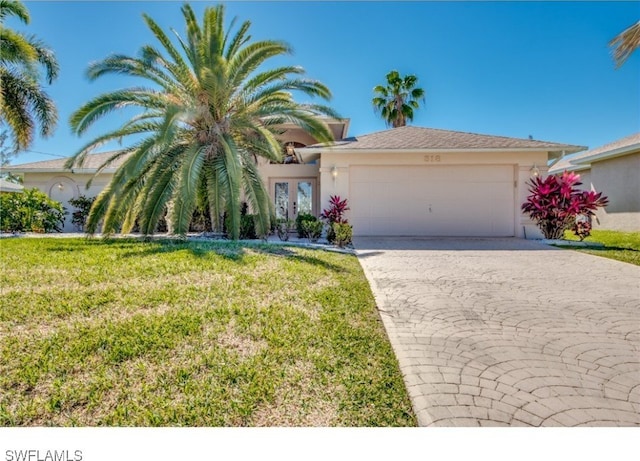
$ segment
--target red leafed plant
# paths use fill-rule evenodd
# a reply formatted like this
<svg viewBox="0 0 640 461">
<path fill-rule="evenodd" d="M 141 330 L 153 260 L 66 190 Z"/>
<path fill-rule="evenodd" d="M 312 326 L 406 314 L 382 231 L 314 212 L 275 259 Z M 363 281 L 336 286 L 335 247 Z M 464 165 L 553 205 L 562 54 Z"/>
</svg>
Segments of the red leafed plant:
<svg viewBox="0 0 640 461">
<path fill-rule="evenodd" d="M 347 199 L 341 199 L 340 196 L 335 196 L 331 195 L 329 202 L 329 208 L 324 209 L 319 217 L 328 223 L 327 239 L 331 244 L 335 239 L 335 232 L 333 226 L 335 224 L 347 224 L 348 220 L 344 216 L 345 212 L 350 209 L 347 204 Z"/>
<path fill-rule="evenodd" d="M 349 208 L 347 205 L 347 199 L 341 199 L 340 196 L 335 196 L 331 195 L 329 202 L 329 208 L 324 209 L 320 217 L 328 223 L 330 224 L 337 223 L 346 223 L 347 221 L 343 216 L 345 212 L 349 210 Z"/>
<path fill-rule="evenodd" d="M 529 190 L 530 194 L 521 209 L 530 216 L 537 224 L 546 239 L 558 239 L 562 237 L 565 230 L 570 228 L 582 239 L 589 235 L 590 226 L 584 226 L 585 217 L 589 221 L 596 210 L 608 204 L 608 199 L 600 192 L 579 190 L 575 187 L 581 185 L 580 176 L 572 172 L 564 172 L 561 176 L 551 175 L 544 178 L 536 177 L 531 180 Z M 583 219 L 576 220 L 579 215 Z"/>
</svg>

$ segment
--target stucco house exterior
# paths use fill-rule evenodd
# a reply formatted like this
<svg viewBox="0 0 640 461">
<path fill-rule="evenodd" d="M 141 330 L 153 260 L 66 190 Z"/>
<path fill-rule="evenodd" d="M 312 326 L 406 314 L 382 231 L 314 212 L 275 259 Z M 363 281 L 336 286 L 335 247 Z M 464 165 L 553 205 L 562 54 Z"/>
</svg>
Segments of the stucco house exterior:
<svg viewBox="0 0 640 461">
<path fill-rule="evenodd" d="M 329 120 L 336 142 L 320 144 L 297 127 L 287 127 L 281 137 L 285 152 L 285 164 L 271 164 L 264 160 L 259 160 L 260 171 L 274 203 L 277 216 L 294 220 L 299 213 L 306 212 L 318 216 L 333 194 L 348 199 L 350 210 L 347 216 L 356 235 L 423 236 L 541 237 L 538 228 L 519 209 L 528 194 L 528 180 L 535 174 L 546 174 L 549 161 L 583 150 L 584 147 L 559 143 L 409 126 L 347 138 L 349 120 Z M 90 155 L 82 168 L 63 169 L 65 159 L 37 162 L 13 166 L 7 169 L 23 176 L 25 187 L 37 187 L 69 208 L 68 200 L 82 194 L 89 196 L 97 195 L 109 181 L 117 165 L 105 170 L 96 177 L 88 190 L 84 187 L 110 153 Z M 68 221 L 63 230 L 76 231 Z"/>
<path fill-rule="evenodd" d="M 578 154 L 569 158 L 563 158 L 550 168 L 549 174 L 559 174 L 565 171 L 572 171 L 580 174 L 583 188 L 604 193 L 609 199 L 609 204 L 606 208 L 598 210 L 594 223 L 594 228 L 634 232 L 640 230 L 640 132 L 631 135 L 607 144 Z"/>
</svg>

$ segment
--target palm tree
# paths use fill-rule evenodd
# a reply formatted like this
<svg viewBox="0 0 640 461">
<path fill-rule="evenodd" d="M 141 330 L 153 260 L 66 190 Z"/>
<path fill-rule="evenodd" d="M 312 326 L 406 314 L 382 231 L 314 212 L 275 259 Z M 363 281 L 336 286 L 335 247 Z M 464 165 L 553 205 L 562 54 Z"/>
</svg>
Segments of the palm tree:
<svg viewBox="0 0 640 461">
<path fill-rule="evenodd" d="M 99 194 L 88 216 L 87 231 L 93 234 L 102 220 L 102 231 L 107 234 L 118 231 L 130 232 L 136 221 L 145 235 L 152 234 L 160 218 L 166 213 L 170 232 L 180 235 L 187 233 L 194 210 L 199 205 L 209 210 L 214 230 L 222 230 L 223 214 L 227 215 L 228 231 L 233 239 L 238 239 L 242 193 L 257 217 L 256 232 L 263 236 L 268 233 L 273 208 L 256 166 L 258 156 L 274 161 L 280 160 L 282 148 L 277 136 L 283 123 L 295 123 L 321 142 L 333 140 L 330 130 L 316 115 L 339 116 L 325 105 L 295 103 L 291 91 L 327 99 L 331 96 L 329 89 L 321 83 L 299 77 L 305 70 L 296 66 L 284 66 L 258 72 L 269 58 L 292 52 L 286 43 L 268 40 L 252 42 L 248 33 L 250 22 L 246 21 L 232 34 L 235 18 L 225 31 L 223 5 L 206 8 L 200 25 L 191 7 L 186 3 L 181 9 L 186 23 L 186 38 L 176 34 L 177 46 L 148 15 L 142 16 L 160 46 L 144 45 L 137 56 L 113 55 L 89 66 L 88 75 L 92 80 L 107 74 L 122 74 L 144 78 L 153 86 L 128 88 L 101 95 L 83 105 L 71 117 L 72 130 L 80 136 L 100 117 L 126 106 L 140 108 L 140 112 L 117 129 L 102 135 L 87 144 L 70 159 L 66 166 L 81 165 L 87 154 L 105 142 L 135 136 L 135 141 L 109 158 L 98 171 L 125 155 L 129 155 L 115 173 L 109 185 Z"/>
<path fill-rule="evenodd" d="M 636 49 L 640 48 L 640 20 L 626 29 L 609 42 L 609 46 L 613 47 L 613 56 L 616 63 L 616 67 L 620 67 Z"/>
<path fill-rule="evenodd" d="M 417 77 L 413 75 L 408 75 L 402 78 L 397 70 L 393 70 L 386 75 L 387 82 L 386 86 L 378 85 L 373 89 L 375 96 L 373 99 L 374 110 L 380 113 L 388 126 L 398 127 L 405 126 L 408 121 L 412 121 L 414 116 L 414 109 L 419 108 L 418 100 L 424 101 L 425 95 L 425 90 L 416 87 Z"/>
<path fill-rule="evenodd" d="M 52 133 L 57 121 L 57 111 L 52 101 L 44 91 L 39 82 L 41 66 L 45 69 L 47 83 L 51 84 L 58 74 L 58 65 L 53 52 L 40 41 L 33 37 L 25 35 L 4 26 L 5 18 L 13 16 L 28 25 L 30 19 L 28 11 L 20 1 L 12 0 L 0 0 L 0 124 L 6 124 L 12 134 L 16 151 L 28 148 L 33 141 L 37 123 L 40 127 L 40 135 L 46 137 Z"/>
</svg>

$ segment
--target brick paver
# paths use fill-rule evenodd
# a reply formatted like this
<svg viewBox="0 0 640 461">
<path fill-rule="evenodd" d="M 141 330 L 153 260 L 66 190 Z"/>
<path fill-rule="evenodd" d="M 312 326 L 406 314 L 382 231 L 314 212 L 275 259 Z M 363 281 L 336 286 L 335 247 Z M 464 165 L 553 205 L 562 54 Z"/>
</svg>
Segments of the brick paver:
<svg viewBox="0 0 640 461">
<path fill-rule="evenodd" d="M 420 426 L 640 426 L 640 267 L 520 239 L 471 239 L 355 238 L 356 252 L 373 289 L 385 327 L 397 356 Z"/>
</svg>

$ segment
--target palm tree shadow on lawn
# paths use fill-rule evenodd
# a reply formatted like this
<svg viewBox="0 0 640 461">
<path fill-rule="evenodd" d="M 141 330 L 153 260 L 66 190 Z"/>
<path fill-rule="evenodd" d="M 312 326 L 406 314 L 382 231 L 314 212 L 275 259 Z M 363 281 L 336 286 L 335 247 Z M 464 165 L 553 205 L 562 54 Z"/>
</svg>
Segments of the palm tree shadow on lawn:
<svg viewBox="0 0 640 461">
<path fill-rule="evenodd" d="M 257 253 L 272 256 L 288 258 L 337 272 L 343 272 L 347 270 L 340 266 L 306 254 L 300 254 L 296 247 L 291 247 L 284 245 L 240 243 L 231 241 L 215 242 L 194 242 L 169 239 L 151 242 L 128 241 L 131 243 L 142 243 L 149 246 L 141 251 L 132 251 L 126 252 L 121 256 L 125 258 L 140 257 L 187 250 L 190 254 L 199 258 L 204 258 L 214 254 L 238 263 L 243 264 L 245 256 Z M 318 252 L 324 250 L 312 248 L 304 248 L 305 251 Z M 104 244 L 113 245 L 112 241 L 104 240 Z M 117 248 L 126 248 L 126 244 L 120 244 Z"/>
</svg>

